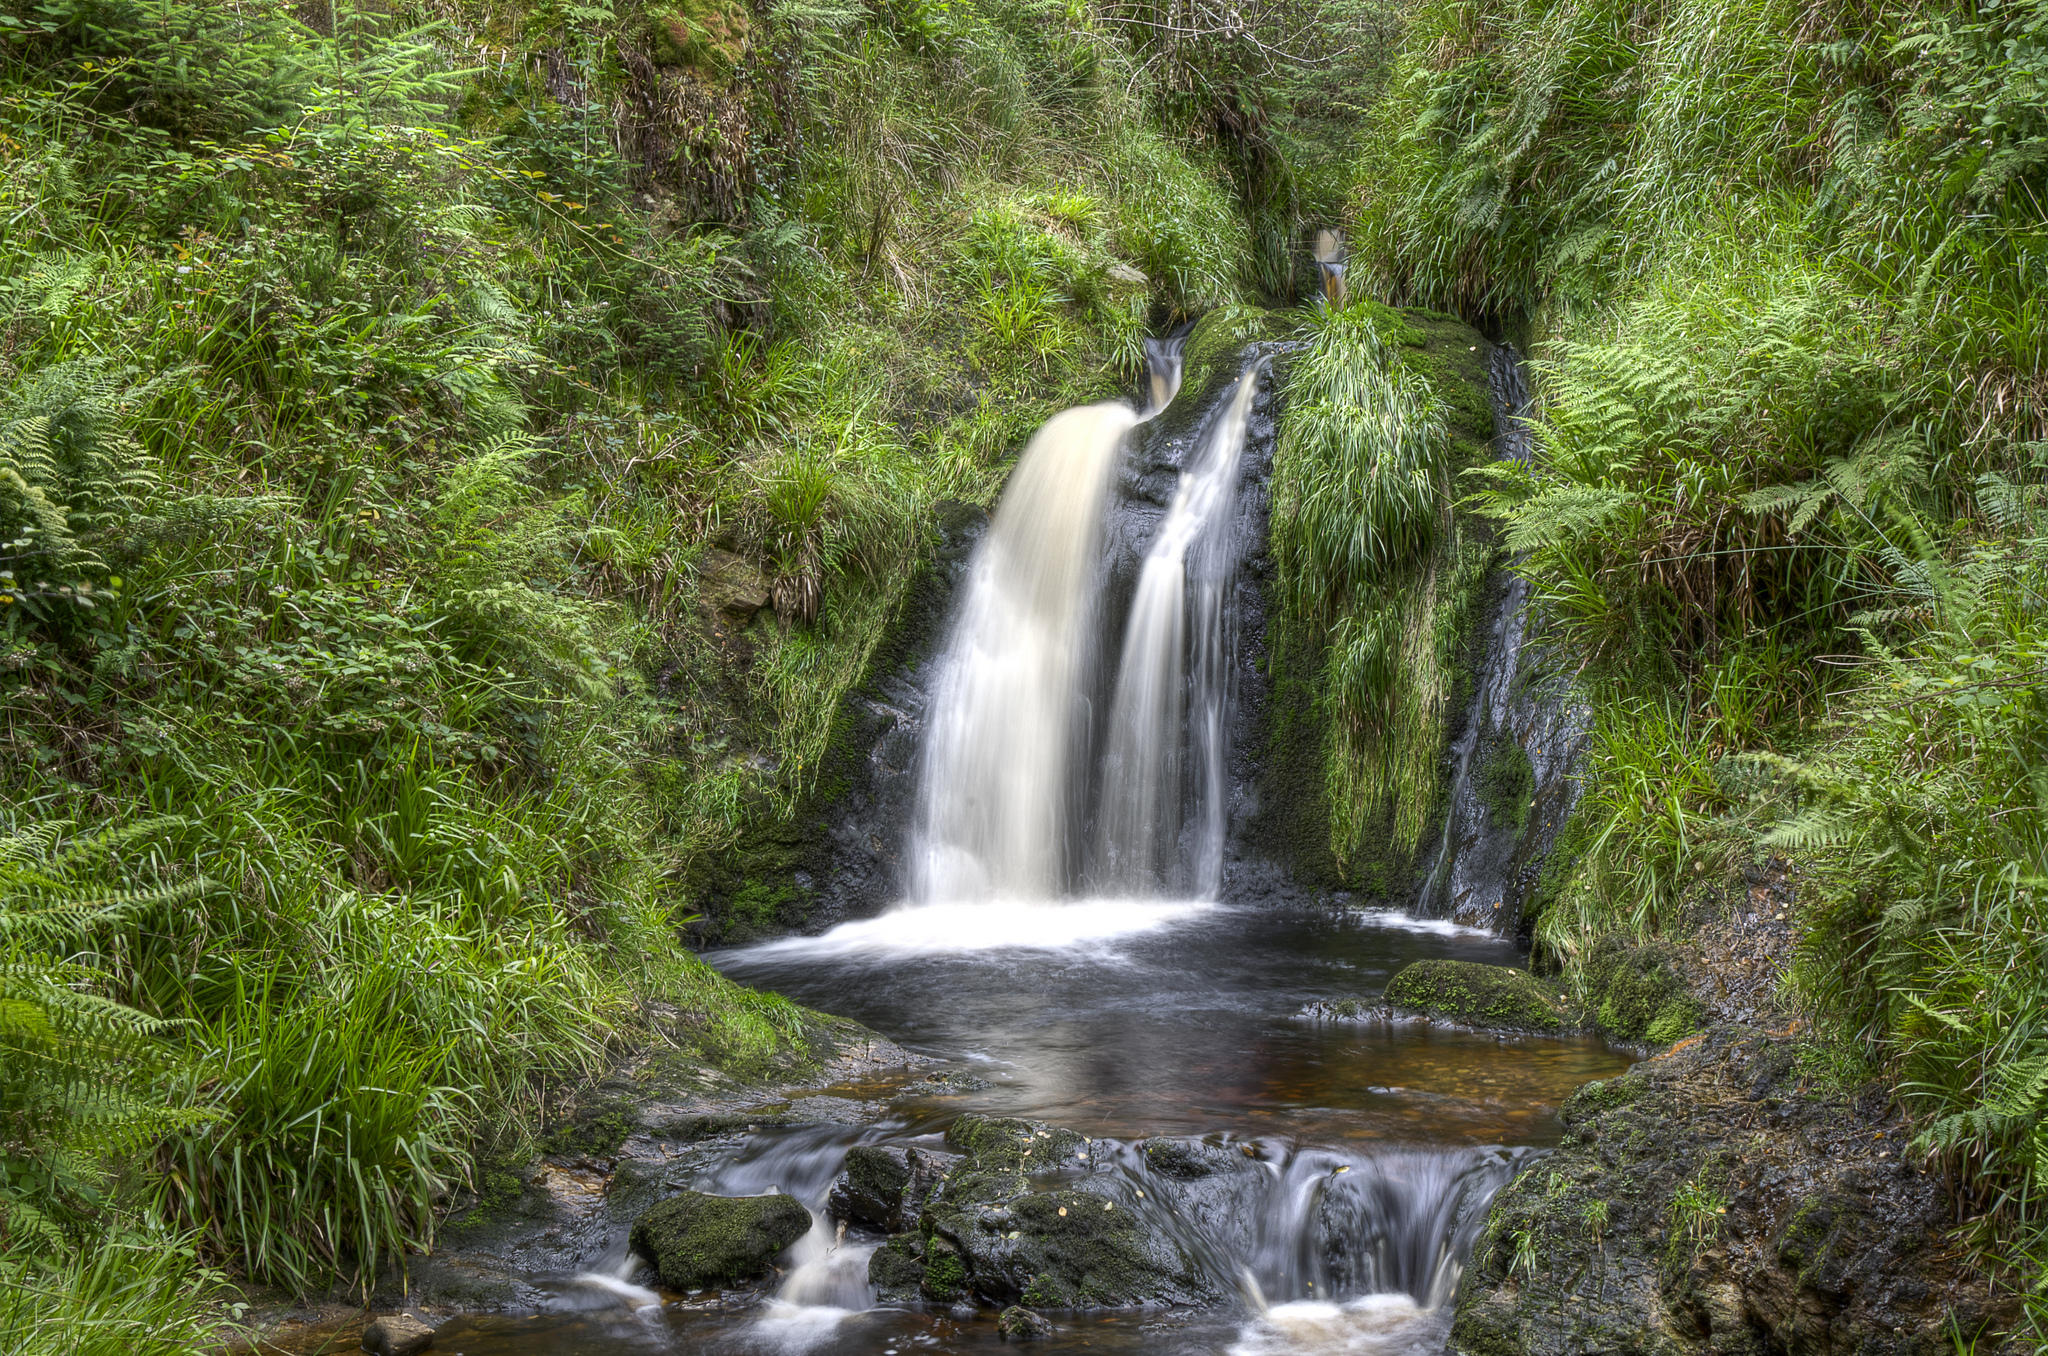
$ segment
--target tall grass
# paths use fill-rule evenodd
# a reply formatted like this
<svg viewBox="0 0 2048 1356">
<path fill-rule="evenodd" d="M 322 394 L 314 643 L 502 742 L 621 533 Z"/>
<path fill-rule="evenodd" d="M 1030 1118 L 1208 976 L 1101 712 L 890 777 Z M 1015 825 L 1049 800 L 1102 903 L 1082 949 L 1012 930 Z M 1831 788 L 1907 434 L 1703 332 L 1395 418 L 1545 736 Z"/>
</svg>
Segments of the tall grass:
<svg viewBox="0 0 2048 1356">
<path fill-rule="evenodd" d="M 1286 412 L 1273 470 L 1273 547 L 1282 602 L 1280 665 L 1317 673 L 1318 704 L 1326 720 L 1322 759 L 1330 817 L 1330 848 L 1342 872 L 1377 892 L 1399 894 L 1408 864 L 1439 809 L 1439 777 L 1456 651 L 1465 609 L 1477 584 L 1483 554 L 1454 537 L 1450 493 L 1449 439 L 1441 400 L 1397 345 L 1404 331 L 1399 316 L 1383 307 L 1362 304 L 1319 316 L 1310 348 L 1296 360 L 1286 380 Z"/>
</svg>

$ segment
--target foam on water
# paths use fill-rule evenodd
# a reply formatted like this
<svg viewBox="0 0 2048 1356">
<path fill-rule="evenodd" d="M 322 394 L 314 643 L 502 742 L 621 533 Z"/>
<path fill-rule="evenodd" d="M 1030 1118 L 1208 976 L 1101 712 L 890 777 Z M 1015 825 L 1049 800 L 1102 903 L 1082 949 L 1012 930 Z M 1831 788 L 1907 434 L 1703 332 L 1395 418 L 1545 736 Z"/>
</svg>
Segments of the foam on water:
<svg viewBox="0 0 2048 1356">
<path fill-rule="evenodd" d="M 1008 950 L 1061 950 L 1149 933 L 1214 910 L 1220 906 L 1201 900 L 1139 900 L 1115 898 L 1009 902 L 1000 908 L 990 908 L 987 901 L 933 903 L 899 908 L 874 918 L 847 922 L 819 936 L 785 938 L 745 949 L 749 958 L 800 959 L 862 959 L 898 956 L 955 955 Z"/>
<path fill-rule="evenodd" d="M 1409 1295 L 1378 1293 L 1340 1302 L 1299 1300 L 1274 1306 L 1249 1323 L 1229 1350 L 1229 1356 L 1406 1356 L 1410 1353 L 1440 1352 L 1446 1315 L 1421 1306 Z"/>
<path fill-rule="evenodd" d="M 1387 909 L 1359 909 L 1352 911 L 1352 916 L 1369 925 L 1439 936 L 1459 936 L 1492 939 L 1495 935 L 1491 930 L 1462 924 L 1443 918 L 1418 917 L 1401 910 Z"/>
</svg>

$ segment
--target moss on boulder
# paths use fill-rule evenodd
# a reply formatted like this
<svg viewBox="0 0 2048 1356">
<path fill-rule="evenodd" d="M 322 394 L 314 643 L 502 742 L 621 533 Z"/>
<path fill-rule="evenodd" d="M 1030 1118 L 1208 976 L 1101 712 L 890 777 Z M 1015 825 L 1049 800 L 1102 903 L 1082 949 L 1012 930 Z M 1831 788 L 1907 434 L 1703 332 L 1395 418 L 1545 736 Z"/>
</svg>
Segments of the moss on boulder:
<svg viewBox="0 0 2048 1356">
<path fill-rule="evenodd" d="M 808 1209 L 787 1195 L 720 1197 L 688 1190 L 651 1208 L 638 1219 L 630 1232 L 629 1247 L 653 1265 L 662 1283 L 671 1289 L 684 1290 L 751 1282 L 769 1273 L 776 1257 L 812 1227 Z"/>
<path fill-rule="evenodd" d="M 1410 964 L 1395 975 L 1384 993 L 1388 1006 L 1473 1027 L 1557 1034 L 1571 1026 L 1562 1007 L 1542 983 L 1525 970 L 1445 959 L 1429 959 Z"/>
<path fill-rule="evenodd" d="M 1602 1033 L 1620 1040 L 1668 1045 L 1691 1034 L 1703 1024 L 1703 1008 L 1691 991 L 1673 948 L 1665 944 L 1636 942 L 1616 934 L 1606 935 L 1593 947 L 1582 967 L 1589 1017 Z"/>
<path fill-rule="evenodd" d="M 1139 1213 L 1096 1168 L 1097 1146 L 1073 1130 L 1015 1119 L 966 1116 L 948 1129 L 947 1144 L 964 1155 L 928 1201 L 919 1224 L 927 1252 L 923 1289 L 926 1298 L 943 1301 L 972 1295 L 992 1305 L 1066 1309 L 1209 1303 L 1221 1298 L 1199 1264 L 1157 1221 Z M 1042 1181 L 1045 1174 L 1055 1174 L 1057 1184 Z"/>
</svg>

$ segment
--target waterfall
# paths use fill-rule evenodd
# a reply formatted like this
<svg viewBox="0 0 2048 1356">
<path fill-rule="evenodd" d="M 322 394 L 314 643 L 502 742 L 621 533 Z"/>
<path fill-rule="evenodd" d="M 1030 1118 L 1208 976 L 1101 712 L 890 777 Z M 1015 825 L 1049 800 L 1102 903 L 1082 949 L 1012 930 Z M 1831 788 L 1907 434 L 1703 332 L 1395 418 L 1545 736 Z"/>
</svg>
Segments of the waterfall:
<svg viewBox="0 0 2048 1356">
<path fill-rule="evenodd" d="M 946 648 L 927 739 L 912 864 L 912 896 L 920 904 L 992 898 L 1045 899 L 1056 894 L 1065 876 L 1066 821 L 1070 813 L 1069 775 L 1084 724 L 1080 686 L 1099 586 L 1097 556 L 1101 518 L 1118 450 L 1142 416 L 1118 401 L 1068 410 L 1050 420 L 1030 440 L 969 570 L 963 607 Z"/>
<path fill-rule="evenodd" d="M 1247 426 L 1264 359 L 1251 363 L 1214 407 L 1189 452 L 1174 498 L 1145 557 L 1110 691 L 1106 758 L 1098 772 L 1089 762 L 1104 515 L 1121 449 L 1133 430 L 1163 411 L 1181 381 L 1179 344 L 1150 345 L 1151 399 L 1143 414 L 1122 403 L 1097 404 L 1060 413 L 1032 436 L 973 560 L 933 692 L 911 846 L 911 902 L 921 905 L 995 900 L 1046 902 L 1067 892 L 1076 863 L 1075 825 L 1090 785 L 1100 785 L 1092 878 L 1117 895 L 1144 896 L 1170 889 L 1213 897 L 1221 882 L 1227 799 L 1225 735 L 1232 654 L 1227 594 L 1235 561 L 1231 529 Z"/>
<path fill-rule="evenodd" d="M 1211 898 L 1221 885 L 1227 795 L 1225 738 L 1231 655 L 1227 593 L 1235 561 L 1229 541 L 1251 404 L 1264 363 L 1248 365 L 1199 436 L 1165 518 L 1144 559 L 1125 631 L 1111 709 L 1097 828 L 1097 880 L 1112 893 L 1141 896 L 1165 887 Z"/>
</svg>

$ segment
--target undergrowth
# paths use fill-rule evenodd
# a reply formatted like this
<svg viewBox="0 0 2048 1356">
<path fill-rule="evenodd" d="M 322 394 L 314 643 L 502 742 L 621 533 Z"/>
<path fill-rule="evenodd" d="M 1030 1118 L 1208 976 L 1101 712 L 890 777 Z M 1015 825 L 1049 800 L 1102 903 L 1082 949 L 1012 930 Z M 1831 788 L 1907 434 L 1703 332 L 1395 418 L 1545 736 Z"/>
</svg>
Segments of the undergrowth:
<svg viewBox="0 0 2048 1356">
<path fill-rule="evenodd" d="M 1318 312 L 1311 342 L 1286 377 L 1286 413 L 1273 467 L 1272 537 L 1280 605 L 1274 662 L 1281 681 L 1312 682 L 1321 725 L 1320 758 L 1329 809 L 1329 849 L 1343 878 L 1378 895 L 1397 896 L 1411 885 L 1418 849 L 1438 814 L 1449 702 L 1462 627 L 1491 551 L 1465 534 L 1452 511 L 1453 456 L 1441 396 L 1401 346 L 1415 337 L 1398 314 L 1372 302 Z"/>
<path fill-rule="evenodd" d="M 2028 1302 L 2031 1339 L 2048 1342 L 2048 970 L 2039 900 L 2048 871 L 2048 793 L 2042 785 L 2042 474 L 2048 411 L 2041 312 L 2048 261 L 2048 10 L 2039 3 L 1792 5 L 1763 0 L 1422 3 L 1415 5 L 1355 169 L 1353 277 L 1391 303 L 1446 306 L 1526 333 L 1538 376 L 1541 455 L 1532 466 L 1494 465 L 1460 488 L 1497 517 L 1594 712 L 1582 797 L 1534 927 L 1539 950 L 1574 971 L 1603 935 L 1676 933 L 1700 896 L 1777 856 L 1790 856 L 1800 883 L 1792 996 L 1870 1074 L 1888 1078 L 1919 1128 L 1917 1151 L 1954 1181 L 1969 1236 Z"/>
</svg>

